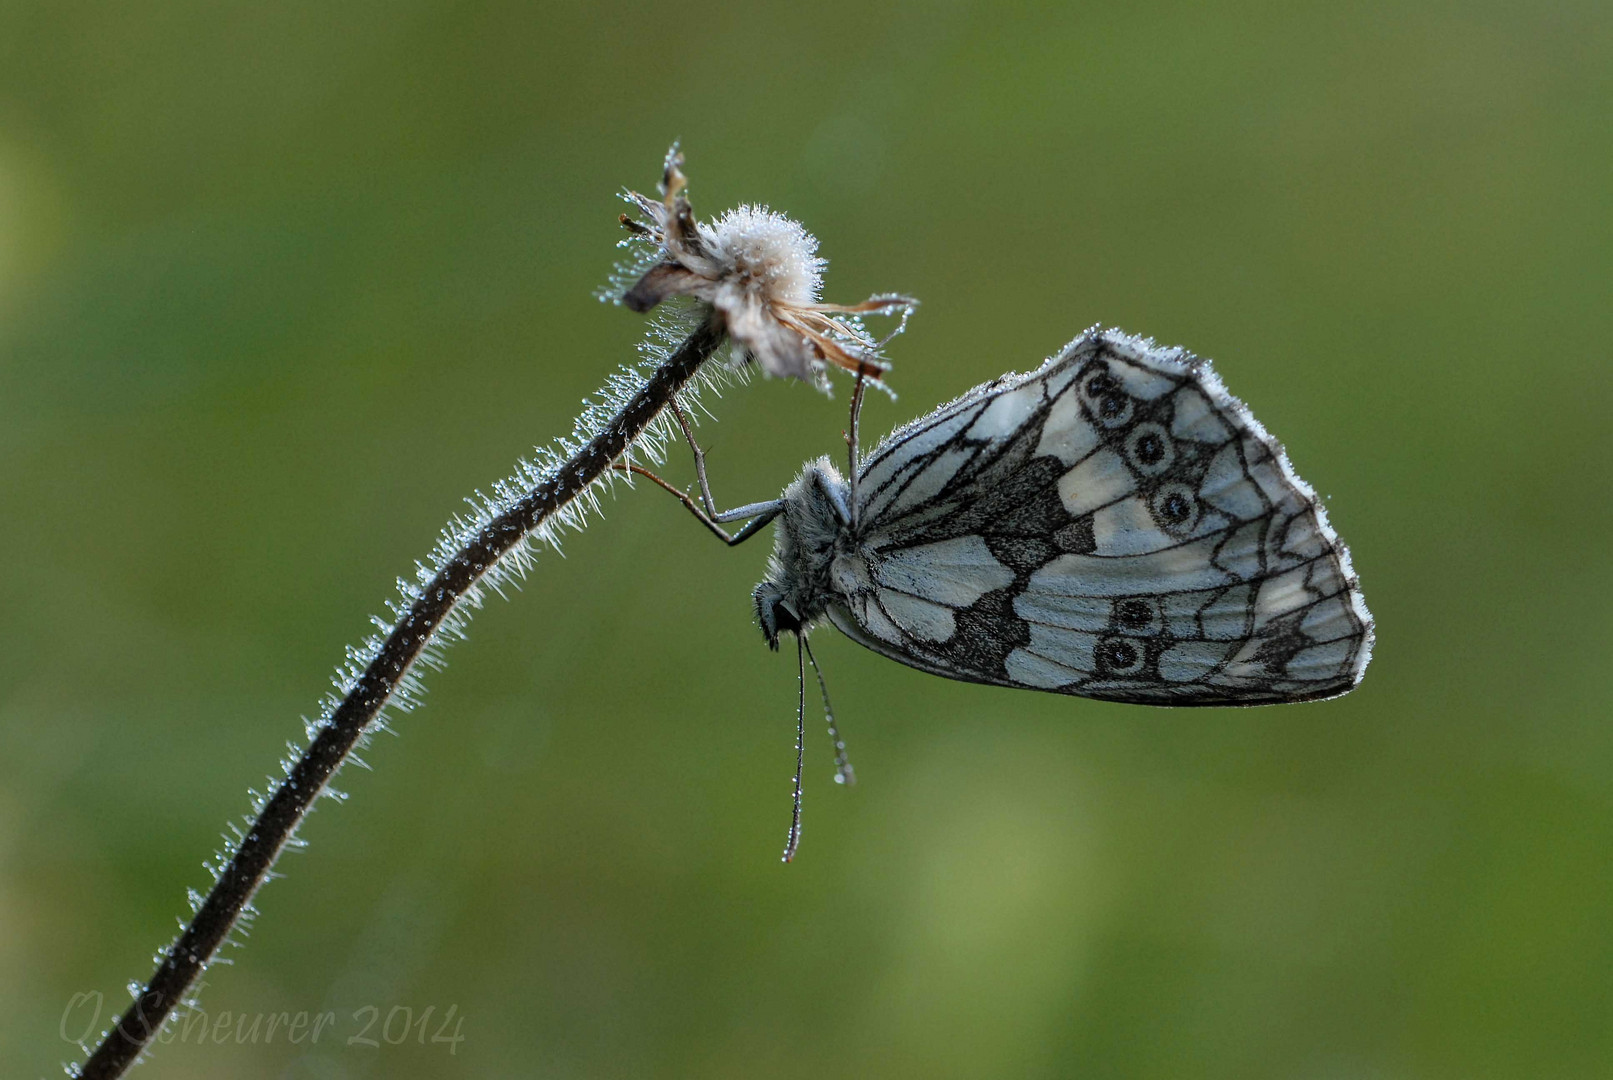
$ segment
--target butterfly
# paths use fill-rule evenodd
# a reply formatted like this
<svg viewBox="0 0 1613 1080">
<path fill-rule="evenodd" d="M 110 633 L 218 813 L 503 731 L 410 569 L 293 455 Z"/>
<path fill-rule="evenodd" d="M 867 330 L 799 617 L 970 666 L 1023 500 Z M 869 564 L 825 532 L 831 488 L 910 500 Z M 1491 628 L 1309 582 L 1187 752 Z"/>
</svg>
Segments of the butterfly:
<svg viewBox="0 0 1613 1080">
<path fill-rule="evenodd" d="M 735 544 L 776 521 L 775 549 L 753 599 L 763 634 L 774 649 L 786 631 L 801 639 L 823 621 L 881 655 L 923 671 L 965 681 L 1155 706 L 1241 706 L 1320 700 L 1344 694 L 1359 684 L 1371 655 L 1375 630 L 1348 553 L 1313 489 L 1294 471 L 1282 446 L 1224 385 L 1205 358 L 1113 330 L 1092 328 L 1032 372 L 1000 377 L 894 431 L 861 460 L 855 444 L 861 381 L 853 401 L 850 469 L 843 475 L 826 456 L 808 463 L 779 499 L 718 514 L 675 491 L 717 533 Z M 731 537 L 716 523 L 744 518 L 749 522 Z M 712 508 L 697 447 L 701 491 Z"/>
</svg>

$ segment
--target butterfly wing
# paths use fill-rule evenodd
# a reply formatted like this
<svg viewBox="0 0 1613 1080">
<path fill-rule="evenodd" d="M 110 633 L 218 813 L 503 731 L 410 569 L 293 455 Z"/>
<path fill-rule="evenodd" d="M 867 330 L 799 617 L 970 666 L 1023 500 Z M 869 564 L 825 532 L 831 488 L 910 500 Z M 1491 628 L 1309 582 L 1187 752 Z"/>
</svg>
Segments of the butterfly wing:
<svg viewBox="0 0 1613 1080">
<path fill-rule="evenodd" d="M 998 379 L 894 433 L 872 452 L 859 476 L 853 528 L 860 567 L 841 575 L 829 618 L 849 637 L 895 660 L 946 677 L 1155 705 L 1247 705 L 1330 698 L 1356 686 L 1370 657 L 1374 629 L 1345 549 L 1311 488 L 1294 473 L 1282 448 L 1200 358 L 1111 331 L 1088 331 L 1035 372 Z"/>
</svg>

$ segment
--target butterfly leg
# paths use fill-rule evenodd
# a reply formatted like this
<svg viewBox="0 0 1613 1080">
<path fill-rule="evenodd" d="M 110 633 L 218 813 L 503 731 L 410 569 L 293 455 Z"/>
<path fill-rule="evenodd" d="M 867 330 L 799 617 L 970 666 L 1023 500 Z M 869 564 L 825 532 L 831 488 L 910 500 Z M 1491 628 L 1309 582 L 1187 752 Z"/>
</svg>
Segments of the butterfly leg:
<svg viewBox="0 0 1613 1080">
<path fill-rule="evenodd" d="M 727 511 L 709 513 L 687 494 L 641 466 L 618 463 L 611 466 L 615 470 L 645 477 L 677 498 L 707 529 L 730 546 L 734 546 L 753 536 L 774 519 L 782 511 L 782 502 L 776 501 L 752 504 Z M 749 518 L 744 525 L 732 534 L 722 528 L 722 523 Z"/>
<path fill-rule="evenodd" d="M 615 463 L 613 469 L 643 476 L 675 496 L 711 532 L 730 546 L 736 545 L 751 537 L 772 521 L 782 510 L 782 500 L 749 504 L 726 511 L 718 511 L 711 494 L 705 466 L 705 455 L 694 436 L 692 428 L 675 397 L 670 404 L 671 410 L 692 452 L 701 499 L 699 504 L 689 495 L 648 470 L 636 465 Z M 745 524 L 732 534 L 722 528 L 720 524 L 745 519 Z"/>
<path fill-rule="evenodd" d="M 858 503 L 857 493 L 860 464 L 859 434 L 860 414 L 864 396 L 865 384 L 863 374 L 860 370 L 857 374 L 854 389 L 851 400 L 846 439 L 848 450 L 848 481 L 850 493 L 849 503 L 854 520 Z"/>
<path fill-rule="evenodd" d="M 719 517 L 710 489 L 705 464 L 705 453 L 695 438 L 691 426 L 675 396 L 670 403 L 671 410 L 692 452 L 698 484 L 706 513 L 714 519 Z"/>
</svg>

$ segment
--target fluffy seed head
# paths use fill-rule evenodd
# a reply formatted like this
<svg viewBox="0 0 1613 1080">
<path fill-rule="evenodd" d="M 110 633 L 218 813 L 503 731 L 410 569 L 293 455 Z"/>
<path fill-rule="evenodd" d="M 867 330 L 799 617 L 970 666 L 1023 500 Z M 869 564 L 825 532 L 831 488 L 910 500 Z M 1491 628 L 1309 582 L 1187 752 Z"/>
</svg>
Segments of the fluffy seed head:
<svg viewBox="0 0 1613 1080">
<path fill-rule="evenodd" d="M 724 274 L 755 293 L 763 302 L 799 306 L 817 303 L 825 260 L 817 256 L 818 241 L 797 222 L 762 206 L 744 205 L 728 211 L 711 224 L 700 223 L 697 227 L 713 260 L 720 266 Z"/>
<path fill-rule="evenodd" d="M 652 258 L 618 299 L 629 308 L 643 313 L 670 296 L 689 296 L 710 306 L 720 316 L 742 362 L 755 362 L 766 374 L 800 379 L 827 389 L 826 369 L 830 364 L 878 381 L 889 366 L 878 356 L 881 343 L 872 338 L 855 317 L 869 313 L 900 316 L 899 333 L 916 302 L 898 295 L 878 295 L 856 305 L 824 304 L 819 300 L 824 260 L 817 255 L 817 240 L 796 221 L 760 206 L 742 205 L 710 223 L 696 222 L 686 196 L 681 154 L 674 147 L 667 158 L 658 201 L 630 191 L 624 196 L 647 220 L 620 218 L 636 239 L 653 245 Z"/>
</svg>

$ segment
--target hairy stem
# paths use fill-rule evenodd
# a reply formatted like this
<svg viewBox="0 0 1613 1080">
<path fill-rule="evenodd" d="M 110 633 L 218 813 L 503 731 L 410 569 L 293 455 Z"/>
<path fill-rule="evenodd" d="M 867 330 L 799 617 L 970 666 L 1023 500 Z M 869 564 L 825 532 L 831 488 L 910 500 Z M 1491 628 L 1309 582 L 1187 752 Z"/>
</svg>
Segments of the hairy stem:
<svg viewBox="0 0 1613 1080">
<path fill-rule="evenodd" d="M 503 512 L 474 533 L 420 592 L 350 691 L 343 698 L 264 805 L 182 934 L 164 953 L 160 965 L 114 1028 L 107 1032 L 78 1073 L 79 1077 L 106 1080 L 122 1075 L 140 1055 L 226 939 L 317 796 L 391 698 L 415 661 L 460 601 L 512 549 L 601 478 L 693 378 L 724 340 L 724 330 L 710 319 L 667 357 L 601 432 Z"/>
</svg>

